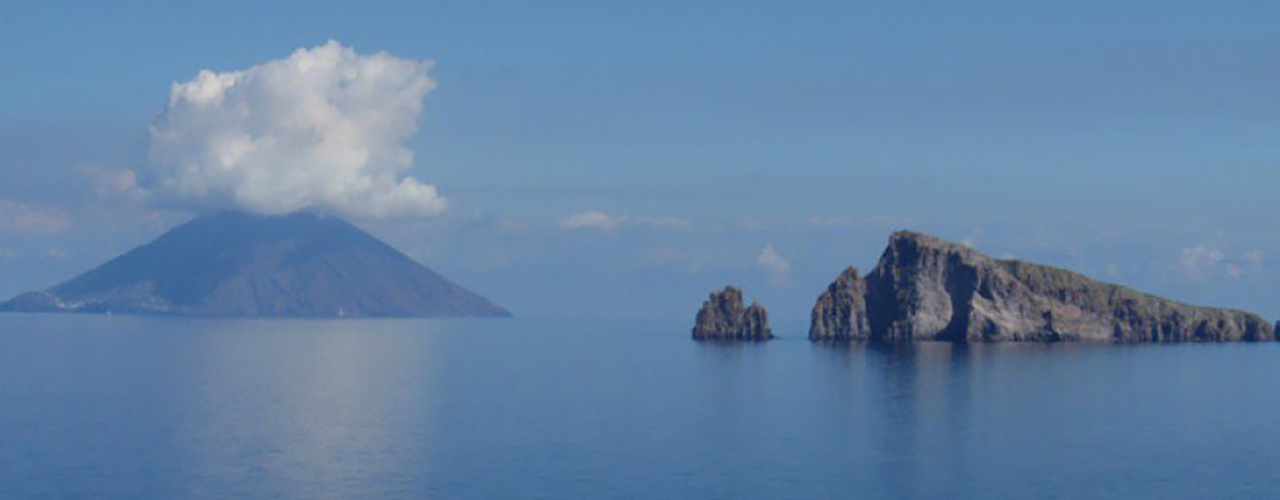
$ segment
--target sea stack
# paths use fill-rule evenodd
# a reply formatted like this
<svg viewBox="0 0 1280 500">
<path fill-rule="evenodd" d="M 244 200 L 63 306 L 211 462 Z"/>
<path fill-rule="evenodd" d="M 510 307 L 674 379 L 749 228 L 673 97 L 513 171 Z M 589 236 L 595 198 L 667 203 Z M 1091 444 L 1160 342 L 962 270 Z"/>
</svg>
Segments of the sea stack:
<svg viewBox="0 0 1280 500">
<path fill-rule="evenodd" d="M 866 307 L 866 282 L 860 278 L 856 268 L 849 267 L 839 275 L 835 281 L 820 295 L 811 313 L 811 325 L 808 339 L 816 341 L 866 341 L 870 336 L 871 332 L 868 313 Z"/>
<path fill-rule="evenodd" d="M 753 302 L 749 307 L 743 308 L 743 292 L 736 286 L 727 286 L 721 291 L 711 293 L 698 312 L 692 335 L 695 340 L 744 341 L 764 341 L 773 338 L 766 311 L 758 302 Z"/>
<path fill-rule="evenodd" d="M 965 246 L 914 232 L 896 232 L 874 270 L 860 280 L 853 269 L 845 270 L 818 299 L 813 312 L 810 336 L 812 340 L 865 340 L 877 342 L 906 342 L 920 340 L 984 342 L 1030 341 L 1092 341 L 1122 343 L 1252 341 L 1275 340 L 1274 326 L 1257 315 L 1242 311 L 1188 305 L 1100 282 L 1068 270 L 1014 260 L 997 260 Z"/>
</svg>

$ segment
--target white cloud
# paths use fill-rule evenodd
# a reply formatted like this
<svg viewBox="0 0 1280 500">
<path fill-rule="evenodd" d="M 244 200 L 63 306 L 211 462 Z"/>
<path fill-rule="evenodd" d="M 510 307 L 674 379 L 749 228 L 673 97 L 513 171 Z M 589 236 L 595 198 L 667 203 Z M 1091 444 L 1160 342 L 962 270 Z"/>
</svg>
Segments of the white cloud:
<svg viewBox="0 0 1280 500">
<path fill-rule="evenodd" d="M 86 179 L 96 195 L 101 199 L 121 199 L 133 201 L 143 200 L 147 192 L 139 186 L 136 173 L 131 170 L 108 168 L 96 165 L 82 165 L 76 168 L 77 174 Z"/>
<path fill-rule="evenodd" d="M 41 208 L 10 200 L 0 200 L 0 231 L 37 232 L 58 232 L 67 230 L 71 225 L 71 219 L 64 211 L 54 208 Z"/>
<path fill-rule="evenodd" d="M 893 226 L 908 227 L 914 225 L 913 219 L 877 215 L 865 217 L 823 217 L 815 216 L 805 219 L 804 223 L 810 226 L 822 228 L 848 228 L 882 226 Z"/>
<path fill-rule="evenodd" d="M 1239 260 L 1228 264 L 1225 268 L 1227 275 L 1235 279 L 1241 278 L 1250 273 L 1258 273 L 1264 270 L 1264 257 L 1261 251 L 1256 249 L 1242 253 Z"/>
<path fill-rule="evenodd" d="M 151 128 L 151 157 L 154 169 L 145 185 L 166 198 L 197 206 L 234 207 L 260 213 L 277 214 L 308 208 L 369 217 L 439 214 L 447 205 L 434 186 L 404 175 L 413 164 L 413 153 L 402 143 L 416 133 L 424 98 L 437 84 L 427 73 L 435 63 L 397 58 L 386 53 L 362 54 L 332 41 L 318 47 L 298 50 L 285 59 L 267 62 L 244 70 L 219 73 L 203 69 L 193 80 L 173 84 L 165 112 Z"/>
<path fill-rule="evenodd" d="M 634 219 L 634 222 L 638 224 L 663 229 L 681 229 L 691 227 L 690 223 L 682 219 L 671 217 L 642 217 Z"/>
<path fill-rule="evenodd" d="M 1221 250 L 1202 243 L 1191 247 L 1182 249 L 1179 255 L 1178 262 L 1181 268 L 1194 278 L 1203 278 L 1215 273 L 1219 266 L 1225 258 L 1225 253 Z"/>
<path fill-rule="evenodd" d="M 1243 260 L 1252 266 L 1252 268 L 1257 271 L 1261 271 L 1264 266 L 1264 256 L 1262 251 L 1256 249 L 1243 253 Z"/>
<path fill-rule="evenodd" d="M 772 245 L 766 245 L 757 258 L 757 264 L 767 271 L 775 281 L 783 281 L 788 277 L 791 269 L 790 263 L 777 252 Z"/>
<path fill-rule="evenodd" d="M 614 216 L 598 211 L 588 211 L 569 216 L 560 221 L 560 226 L 565 229 L 590 229 L 613 230 L 623 226 L 644 226 L 661 229 L 680 229 L 690 227 L 690 223 L 679 218 L 667 217 L 642 217 Z"/>
<path fill-rule="evenodd" d="M 1264 254 L 1259 250 L 1251 250 L 1238 254 L 1238 258 L 1234 257 L 1224 249 L 1202 243 L 1191 247 L 1185 248 L 1179 254 L 1178 265 L 1187 275 L 1194 279 L 1202 279 L 1216 277 L 1224 275 L 1233 279 L 1240 279 L 1252 273 L 1261 272 L 1264 268 Z"/>
<path fill-rule="evenodd" d="M 616 228 L 626 220 L 622 217 L 616 217 L 597 211 L 590 211 L 572 215 L 564 219 L 560 223 L 561 227 L 568 229 L 575 229 L 590 228 L 611 230 Z"/>
</svg>

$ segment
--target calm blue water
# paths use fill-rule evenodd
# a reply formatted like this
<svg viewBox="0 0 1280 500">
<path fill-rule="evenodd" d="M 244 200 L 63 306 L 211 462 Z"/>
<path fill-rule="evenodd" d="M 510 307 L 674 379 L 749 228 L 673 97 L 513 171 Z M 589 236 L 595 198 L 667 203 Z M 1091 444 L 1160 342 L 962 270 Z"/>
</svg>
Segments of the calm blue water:
<svg viewBox="0 0 1280 500">
<path fill-rule="evenodd" d="M 797 336 L 762 345 L 710 345 L 691 342 L 684 323 L 637 322 L 433 321 L 200 321 L 158 318 L 0 315 L 0 499 L 45 498 L 398 498 L 415 499 L 808 498 L 1087 498 L 1091 499 L 1274 498 L 1279 489 L 1280 345 L 1091 346 L 1071 345 L 919 346 L 897 350 L 813 345 Z M 781 325 L 789 334 L 800 335 L 804 325 Z"/>
</svg>

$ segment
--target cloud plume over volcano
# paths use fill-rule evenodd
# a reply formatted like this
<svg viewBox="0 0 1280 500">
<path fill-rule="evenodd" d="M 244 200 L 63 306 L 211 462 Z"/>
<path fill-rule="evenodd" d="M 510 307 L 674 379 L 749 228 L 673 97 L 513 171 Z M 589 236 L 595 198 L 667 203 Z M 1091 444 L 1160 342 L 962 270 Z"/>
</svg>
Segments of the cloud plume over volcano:
<svg viewBox="0 0 1280 500">
<path fill-rule="evenodd" d="M 203 70 L 192 80 L 173 84 L 166 109 L 151 128 L 151 169 L 145 177 L 153 195 L 185 205 L 209 208 L 235 208 L 263 214 L 278 214 L 307 209 L 367 217 L 435 215 L 447 207 L 434 186 L 405 175 L 413 162 L 413 152 L 403 143 L 416 133 L 425 97 L 437 84 L 428 74 L 434 62 L 402 59 L 385 53 L 361 54 L 332 40 L 318 47 L 297 50 L 285 59 L 267 62 L 241 71 L 219 72 Z"/>
</svg>

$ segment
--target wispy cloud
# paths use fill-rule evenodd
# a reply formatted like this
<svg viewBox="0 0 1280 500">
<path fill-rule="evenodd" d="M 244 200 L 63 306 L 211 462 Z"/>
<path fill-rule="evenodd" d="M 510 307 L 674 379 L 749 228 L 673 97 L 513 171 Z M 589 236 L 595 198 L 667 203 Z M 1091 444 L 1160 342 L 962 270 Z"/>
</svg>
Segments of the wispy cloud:
<svg viewBox="0 0 1280 500">
<path fill-rule="evenodd" d="M 68 230 L 71 225 L 71 218 L 62 210 L 55 208 L 45 208 L 33 206 L 10 200 L 0 200 L 0 231 L 33 232 L 58 232 Z"/>
<path fill-rule="evenodd" d="M 1243 255 L 1243 259 L 1257 270 L 1262 270 L 1264 266 L 1264 262 L 1265 258 L 1263 252 L 1260 250 L 1255 249 L 1245 252 Z"/>
<path fill-rule="evenodd" d="M 765 246 L 757 258 L 757 264 L 767 272 L 775 283 L 785 281 L 789 276 L 791 268 L 789 261 L 784 258 L 776 251 L 774 247 L 770 244 Z"/>
<path fill-rule="evenodd" d="M 643 226 L 662 229 L 678 229 L 691 227 L 690 223 L 682 219 L 671 217 L 646 217 L 616 216 L 593 210 L 572 215 L 561 220 L 559 226 L 569 230 L 583 229 L 614 230 L 623 226 Z"/>
<path fill-rule="evenodd" d="M 561 227 L 568 229 L 580 229 L 587 228 L 611 230 L 616 228 L 624 222 L 625 218 L 612 216 L 598 211 L 590 211 L 572 215 L 564 219 L 560 223 Z"/>
<path fill-rule="evenodd" d="M 1225 253 L 1220 249 L 1202 243 L 1194 246 L 1185 248 L 1180 251 L 1178 261 L 1180 267 L 1193 278 L 1205 278 L 1215 273 L 1225 257 Z"/>
<path fill-rule="evenodd" d="M 637 224 L 652 227 L 666 229 L 680 229 L 692 227 L 690 222 L 674 217 L 639 217 L 631 220 Z"/>
<path fill-rule="evenodd" d="M 78 166 L 75 171 L 81 177 L 86 180 L 98 198 L 104 200 L 142 201 L 146 196 L 146 191 L 139 185 L 136 173 L 128 169 L 110 168 L 97 165 L 87 164 Z"/>
<path fill-rule="evenodd" d="M 1178 257 L 1178 266 L 1186 275 L 1193 279 L 1206 279 L 1224 276 L 1234 279 L 1238 279 L 1263 271 L 1265 258 L 1262 251 L 1256 249 L 1242 252 L 1233 257 L 1228 251 L 1218 246 L 1202 243 L 1182 249 Z"/>
<path fill-rule="evenodd" d="M 881 216 L 855 217 L 843 217 L 815 216 L 805 219 L 805 224 L 815 227 L 826 228 L 843 228 L 887 226 L 908 227 L 914 225 L 914 221 L 908 218 Z"/>
</svg>

